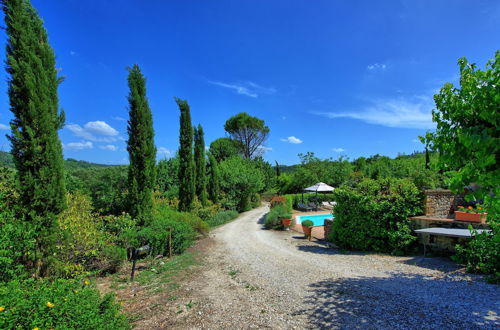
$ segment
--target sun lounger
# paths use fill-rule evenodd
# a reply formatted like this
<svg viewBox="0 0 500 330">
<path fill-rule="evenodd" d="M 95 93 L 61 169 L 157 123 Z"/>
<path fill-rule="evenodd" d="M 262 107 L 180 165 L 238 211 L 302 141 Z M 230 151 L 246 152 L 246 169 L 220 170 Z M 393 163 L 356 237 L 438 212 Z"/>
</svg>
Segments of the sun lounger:
<svg viewBox="0 0 500 330">
<path fill-rule="evenodd" d="M 319 210 L 318 209 L 318 205 L 316 203 L 312 202 L 311 202 L 307 205 L 315 211 Z"/>
<path fill-rule="evenodd" d="M 300 210 L 307 211 L 312 211 L 312 208 L 302 203 L 298 203 L 297 205 Z"/>
</svg>

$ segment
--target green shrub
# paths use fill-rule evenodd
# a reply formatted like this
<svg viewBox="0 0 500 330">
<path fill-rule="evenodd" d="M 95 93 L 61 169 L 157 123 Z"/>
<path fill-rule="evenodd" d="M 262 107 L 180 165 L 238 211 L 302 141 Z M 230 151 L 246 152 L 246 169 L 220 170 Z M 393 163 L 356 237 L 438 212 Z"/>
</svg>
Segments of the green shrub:
<svg viewBox="0 0 500 330">
<path fill-rule="evenodd" d="M 314 224 L 311 220 L 307 219 L 301 222 L 301 224 L 302 226 L 306 227 L 310 227 L 314 226 Z"/>
<path fill-rule="evenodd" d="M 500 240 L 498 235 L 493 235 L 485 233 L 481 233 L 474 236 L 466 246 L 456 245 L 456 255 L 454 258 L 457 262 L 465 265 L 468 271 L 477 273 L 492 274 L 491 281 L 496 283 L 500 283 Z"/>
<path fill-rule="evenodd" d="M 286 218 L 290 218 L 291 214 L 287 211 L 286 206 L 282 204 L 277 204 L 276 206 L 271 209 L 269 213 L 267 213 L 264 220 L 264 224 L 265 228 L 270 229 L 282 229 L 283 227 L 281 221 L 281 219 Z"/>
<path fill-rule="evenodd" d="M 194 241 L 196 237 L 196 233 L 193 224 L 202 223 L 205 228 L 202 230 L 208 230 L 208 225 L 200 219 L 193 220 L 194 216 L 189 213 L 185 213 L 172 210 L 165 208 L 156 211 L 151 222 L 138 231 L 132 229 L 124 232 L 122 238 L 127 248 L 136 248 L 143 245 L 149 244 L 151 248 L 149 254 L 154 256 L 157 255 L 166 255 L 168 251 L 170 232 L 172 230 L 171 236 L 172 238 L 172 249 L 175 254 L 180 254 L 186 250 Z"/>
<path fill-rule="evenodd" d="M 120 313 L 120 309 L 112 295 L 101 296 L 98 291 L 90 285 L 84 285 L 81 281 L 69 280 L 57 280 L 53 282 L 29 279 L 25 281 L 16 280 L 5 283 L 0 287 L 0 306 L 4 309 L 0 313 L 0 328 L 5 329 L 48 329 L 52 328 L 59 329 L 131 329 L 126 317 Z"/>
<path fill-rule="evenodd" d="M 233 210 L 228 210 L 226 211 L 221 211 L 219 212 L 210 219 L 207 222 L 209 226 L 213 228 L 214 227 L 219 226 L 228 222 L 238 217 L 238 212 Z"/>
<path fill-rule="evenodd" d="M 383 179 L 379 181 L 368 179 L 361 182 L 356 189 L 339 189 L 334 193 L 337 204 L 335 210 L 335 220 L 332 226 L 332 230 L 328 239 L 340 247 L 345 249 L 378 251 L 399 254 L 407 253 L 416 239 L 411 230 L 409 217 L 422 212 L 422 195 L 411 181 L 403 179 Z"/>
<path fill-rule="evenodd" d="M 0 281 L 8 281 L 17 278 L 23 278 L 28 276 L 25 265 L 31 258 L 30 254 L 35 250 L 35 233 L 29 222 L 19 221 L 15 220 L 11 212 L 0 212 Z"/>
</svg>

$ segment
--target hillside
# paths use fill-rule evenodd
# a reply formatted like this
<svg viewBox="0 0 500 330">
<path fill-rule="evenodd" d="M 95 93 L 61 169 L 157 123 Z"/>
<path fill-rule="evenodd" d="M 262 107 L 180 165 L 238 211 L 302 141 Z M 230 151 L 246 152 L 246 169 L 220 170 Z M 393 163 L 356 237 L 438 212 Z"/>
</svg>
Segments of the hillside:
<svg viewBox="0 0 500 330">
<path fill-rule="evenodd" d="M 97 168 L 101 168 L 113 166 L 113 165 L 98 164 L 81 160 L 77 160 L 72 158 L 65 159 L 65 165 L 66 169 L 72 169 L 70 170 L 76 169 Z M 6 167 L 13 168 L 15 167 L 12 155 L 8 152 L 0 151 L 0 166 Z"/>
</svg>

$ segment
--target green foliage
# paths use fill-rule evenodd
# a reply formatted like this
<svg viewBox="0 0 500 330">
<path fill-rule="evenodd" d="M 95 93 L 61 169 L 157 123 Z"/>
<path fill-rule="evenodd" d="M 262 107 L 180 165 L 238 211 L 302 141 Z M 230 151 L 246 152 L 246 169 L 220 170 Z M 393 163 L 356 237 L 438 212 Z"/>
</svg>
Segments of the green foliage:
<svg viewBox="0 0 500 330">
<path fill-rule="evenodd" d="M 194 150 L 195 172 L 196 196 L 203 205 L 207 205 L 207 193 L 206 166 L 205 149 L 204 134 L 202 126 L 198 124 L 198 128 L 194 128 Z"/>
<path fill-rule="evenodd" d="M 68 278 L 78 276 L 90 270 L 94 270 L 105 273 L 110 272 L 115 272 L 121 264 L 126 258 L 126 253 L 124 249 L 118 246 L 113 245 L 114 233 L 103 231 L 103 229 L 112 229 L 116 234 L 120 234 L 124 229 L 118 227 L 116 223 L 112 227 L 109 222 L 104 223 L 103 219 L 93 213 L 90 199 L 84 195 L 77 193 L 73 195 L 68 195 L 68 207 L 58 218 L 59 227 L 61 230 L 59 242 L 56 246 L 56 260 L 52 272 L 58 276 Z M 127 220 L 132 221 L 128 216 Z M 129 224 L 128 228 L 132 228 Z"/>
<path fill-rule="evenodd" d="M 306 227 L 310 227 L 314 226 L 314 224 L 311 220 L 307 219 L 301 222 L 301 224 L 302 226 Z"/>
<path fill-rule="evenodd" d="M 93 208 L 101 214 L 106 215 L 110 214 L 119 215 L 128 208 L 126 207 L 127 201 L 127 174 L 128 170 L 126 166 L 100 167 L 81 168 L 75 169 L 68 172 L 68 191 L 72 193 L 81 192 L 91 196 Z"/>
<path fill-rule="evenodd" d="M 261 171 L 255 167 L 251 160 L 244 159 L 240 157 L 236 156 L 219 163 L 219 166 L 221 178 L 221 188 L 224 193 L 223 207 L 230 209 L 235 209 L 241 212 L 249 210 L 251 207 L 251 198 L 253 194 L 261 192 L 265 186 L 264 181 L 264 177 Z"/>
<path fill-rule="evenodd" d="M 334 194 L 332 193 L 317 193 L 319 194 L 313 193 L 314 194 L 307 193 L 303 193 L 305 194 L 288 194 L 284 196 L 286 198 L 290 200 L 293 208 L 298 209 L 298 204 L 301 203 L 307 204 L 311 202 L 319 203 L 324 202 L 329 202 L 334 201 Z"/>
<path fill-rule="evenodd" d="M 474 64 L 469 64 L 465 58 L 459 59 L 458 63 L 460 67 L 460 89 L 449 83 L 445 84 L 438 94 L 434 96 L 437 109 L 433 111 L 433 119 L 437 124 L 436 132 L 427 134 L 420 139 L 426 142 L 439 153 L 439 166 L 441 170 L 447 171 L 450 178 L 450 188 L 456 193 L 462 193 L 465 186 L 475 184 L 477 189 L 466 197 L 472 200 L 483 200 L 488 213 L 487 220 L 492 230 L 492 236 L 484 235 L 479 235 L 473 239 L 467 247 L 457 247 L 457 258 L 472 271 L 494 274 L 498 281 L 499 276 L 500 234 L 500 168 L 498 164 L 500 160 L 500 136 L 498 127 L 500 123 L 500 51 L 496 51 L 495 58 L 488 62 L 484 71 L 478 70 Z"/>
<path fill-rule="evenodd" d="M 238 217 L 238 212 L 233 210 L 227 210 L 225 211 L 220 211 L 207 221 L 208 224 L 211 228 L 222 225 Z"/>
<path fill-rule="evenodd" d="M 196 197 L 193 203 L 193 208 L 190 213 L 196 217 L 197 217 L 203 220 L 203 221 L 207 221 L 213 217 L 214 215 L 218 213 L 220 209 L 220 205 L 219 204 L 215 204 L 208 200 L 204 206 Z"/>
<path fill-rule="evenodd" d="M 219 166 L 217 161 L 214 156 L 210 153 L 208 153 L 209 163 L 209 174 L 208 193 L 209 199 L 214 203 L 218 203 L 220 198 L 220 179 Z"/>
<path fill-rule="evenodd" d="M 468 242 L 466 246 L 458 245 L 456 247 L 456 251 L 457 253 L 454 259 L 458 262 L 465 265 L 468 271 L 477 273 L 492 274 L 491 280 L 496 283 L 500 283 L 500 240 L 498 234 L 494 235 L 485 233 L 477 234 Z"/>
<path fill-rule="evenodd" d="M 264 224 L 265 228 L 270 229 L 282 229 L 283 227 L 282 222 L 281 224 L 281 219 L 290 218 L 291 218 L 291 213 L 287 210 L 286 205 L 279 203 L 278 203 L 272 208 L 271 208 L 270 212 L 266 214 L 264 221 Z"/>
<path fill-rule="evenodd" d="M 10 124 L 12 133 L 9 137 L 12 147 L 12 154 L 16 166 L 18 186 L 20 192 L 19 201 L 25 214 L 26 220 L 32 222 L 37 234 L 37 250 L 40 254 L 37 258 L 41 262 L 50 255 L 50 243 L 55 230 L 56 215 L 64 209 L 66 203 L 62 147 L 57 131 L 63 127 L 65 119 L 64 111 L 59 112 L 57 88 L 62 79 L 57 76 L 54 53 L 49 43 L 47 33 L 41 20 L 28 0 L 7 0 L 2 2 L 8 38 L 6 68 L 8 75 L 8 90 L 10 109 L 14 116 Z"/>
<path fill-rule="evenodd" d="M 244 158 L 249 159 L 258 156 L 262 153 L 262 149 L 260 148 L 267 139 L 270 131 L 269 127 L 265 125 L 264 121 L 256 117 L 251 116 L 244 112 L 243 112 L 229 118 L 223 127 L 232 139 L 239 142 L 242 148 L 241 150 Z"/>
<path fill-rule="evenodd" d="M 337 204 L 335 208 L 335 220 L 332 226 L 332 231 L 328 239 L 342 248 L 357 250 L 368 250 L 400 254 L 408 251 L 416 238 L 411 231 L 409 217 L 422 212 L 422 195 L 413 183 L 406 179 L 386 179 L 378 181 L 367 179 L 360 183 L 356 189 L 348 188 L 336 190 L 334 194 Z"/>
<path fill-rule="evenodd" d="M 242 151 L 242 146 L 240 142 L 226 137 L 222 137 L 224 138 L 219 138 L 215 140 L 210 144 L 209 153 L 213 155 L 214 157 L 219 163 L 225 160 L 234 156 L 241 155 Z"/>
<path fill-rule="evenodd" d="M 168 251 L 170 232 L 171 230 L 172 244 L 172 249 L 175 254 L 179 254 L 185 251 L 195 241 L 196 234 L 193 228 L 202 223 L 201 219 L 195 219 L 191 214 L 180 212 L 166 208 L 162 208 L 155 211 L 151 222 L 138 231 L 132 230 L 124 232 L 128 246 L 136 248 L 146 244 L 150 244 L 150 255 L 167 255 Z"/>
<path fill-rule="evenodd" d="M 155 184 L 156 148 L 154 142 L 154 134 L 152 113 L 149 107 L 146 92 L 146 81 L 137 64 L 129 68 L 128 85 L 130 90 L 128 98 L 129 104 L 129 114 L 128 133 L 127 150 L 129 154 L 130 164 L 128 170 L 128 209 L 131 216 L 138 221 L 138 225 L 142 225 L 151 217 L 152 205 L 152 192 Z"/>
<path fill-rule="evenodd" d="M 119 305 L 115 301 L 112 295 L 101 296 L 98 290 L 91 285 L 84 285 L 81 281 L 71 280 L 57 280 L 53 282 L 36 280 L 20 281 L 16 280 L 5 283 L 0 287 L 0 304 L 4 309 L 0 314 L 0 328 L 5 329 L 48 329 L 52 328 L 61 329 L 131 329 L 127 319 L 120 311 Z"/>
<path fill-rule="evenodd" d="M 28 270 L 25 266 L 30 264 L 34 256 L 32 251 L 35 249 L 36 233 L 29 222 L 16 220 L 12 211 L 0 211 L 0 281 L 6 281 L 28 277 Z"/>
<path fill-rule="evenodd" d="M 177 198 L 179 193 L 179 178 L 178 174 L 179 170 L 179 158 L 176 154 L 176 156 L 168 159 L 160 160 L 157 166 L 156 186 L 159 191 L 163 193 L 163 195 L 169 198 Z"/>
<path fill-rule="evenodd" d="M 181 113 L 180 118 L 180 135 L 179 162 L 180 162 L 178 174 L 179 180 L 179 211 L 187 211 L 191 210 L 193 201 L 195 196 L 195 166 L 193 156 L 193 130 L 191 122 L 190 109 L 186 100 L 176 99 L 178 105 Z"/>
</svg>

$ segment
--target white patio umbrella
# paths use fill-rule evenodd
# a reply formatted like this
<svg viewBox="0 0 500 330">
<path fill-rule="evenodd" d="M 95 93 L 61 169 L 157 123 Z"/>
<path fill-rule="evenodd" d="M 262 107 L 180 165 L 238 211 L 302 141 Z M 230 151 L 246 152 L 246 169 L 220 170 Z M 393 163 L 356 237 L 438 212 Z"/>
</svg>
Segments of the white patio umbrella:
<svg viewBox="0 0 500 330">
<path fill-rule="evenodd" d="M 308 187 L 303 190 L 307 191 L 316 192 L 316 194 L 319 192 L 332 192 L 335 188 L 328 185 L 322 182 L 320 182 L 312 186 Z M 303 199 L 303 194 L 302 196 L 302 201 Z M 317 201 L 317 196 L 316 199 Z"/>
<path fill-rule="evenodd" d="M 322 192 L 332 192 L 335 188 L 328 185 L 322 182 L 320 182 L 312 186 L 308 187 L 304 189 L 305 191 Z"/>
</svg>

